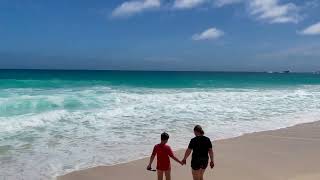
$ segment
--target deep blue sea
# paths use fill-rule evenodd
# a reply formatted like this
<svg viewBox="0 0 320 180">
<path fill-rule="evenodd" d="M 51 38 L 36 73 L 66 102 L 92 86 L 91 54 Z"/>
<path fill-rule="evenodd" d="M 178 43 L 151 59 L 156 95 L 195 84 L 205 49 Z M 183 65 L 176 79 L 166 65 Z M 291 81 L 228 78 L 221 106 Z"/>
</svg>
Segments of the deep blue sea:
<svg viewBox="0 0 320 180">
<path fill-rule="evenodd" d="M 148 156 L 152 149 L 153 145 L 159 141 L 159 134 L 164 131 L 170 134 L 169 144 L 175 149 L 184 148 L 192 135 L 192 129 L 195 124 L 199 124 L 203 126 L 208 136 L 214 139 L 218 139 L 238 136 L 245 133 L 282 128 L 305 122 L 320 120 L 320 74 L 292 73 L 287 74 L 275 73 L 182 72 L 86 71 L 11 70 L 0 70 L 0 179 L 50 179 L 70 171 L 100 165 L 112 165 Z"/>
</svg>

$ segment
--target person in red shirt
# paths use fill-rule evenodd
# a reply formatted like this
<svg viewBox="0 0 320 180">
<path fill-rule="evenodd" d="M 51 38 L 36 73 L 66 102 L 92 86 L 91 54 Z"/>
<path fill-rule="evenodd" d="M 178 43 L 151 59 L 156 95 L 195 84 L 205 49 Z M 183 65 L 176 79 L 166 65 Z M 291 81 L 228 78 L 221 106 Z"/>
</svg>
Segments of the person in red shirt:
<svg viewBox="0 0 320 180">
<path fill-rule="evenodd" d="M 159 144 L 155 145 L 151 156 L 150 159 L 149 165 L 147 166 L 147 170 L 152 170 L 151 165 L 156 155 L 157 157 L 157 168 L 156 166 L 157 172 L 158 180 L 163 180 L 163 174 L 165 174 L 166 180 L 171 180 L 171 172 L 170 157 L 176 161 L 180 164 L 183 165 L 181 161 L 177 158 L 175 156 L 173 152 L 170 147 L 171 146 L 166 145 L 167 141 L 168 143 L 169 135 L 165 132 L 161 134 L 161 141 Z"/>
</svg>

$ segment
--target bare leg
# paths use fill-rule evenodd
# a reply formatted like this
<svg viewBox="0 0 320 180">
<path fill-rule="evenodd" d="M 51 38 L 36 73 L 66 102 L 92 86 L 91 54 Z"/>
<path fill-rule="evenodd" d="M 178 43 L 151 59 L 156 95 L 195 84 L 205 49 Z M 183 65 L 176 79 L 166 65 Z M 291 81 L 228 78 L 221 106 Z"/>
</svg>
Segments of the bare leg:
<svg viewBox="0 0 320 180">
<path fill-rule="evenodd" d="M 204 177 L 205 169 L 201 169 L 199 170 L 200 172 L 200 179 L 198 180 L 204 180 L 203 175 Z"/>
<path fill-rule="evenodd" d="M 164 172 L 160 170 L 157 170 L 158 180 L 163 180 L 163 174 Z"/>
<path fill-rule="evenodd" d="M 192 170 L 193 180 L 201 180 L 200 177 L 200 170 Z"/>
<path fill-rule="evenodd" d="M 171 170 L 167 170 L 169 171 L 165 171 L 166 180 L 171 180 Z"/>
</svg>

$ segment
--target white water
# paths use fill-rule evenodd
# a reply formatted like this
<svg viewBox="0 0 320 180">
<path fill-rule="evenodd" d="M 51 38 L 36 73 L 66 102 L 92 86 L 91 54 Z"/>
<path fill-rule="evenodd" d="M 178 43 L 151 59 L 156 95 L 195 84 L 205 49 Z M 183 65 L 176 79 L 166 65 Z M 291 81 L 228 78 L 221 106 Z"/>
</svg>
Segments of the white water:
<svg viewBox="0 0 320 180">
<path fill-rule="evenodd" d="M 201 124 L 207 132 L 207 135 L 213 139 L 227 138 L 251 132 L 281 128 L 301 123 L 320 120 L 320 86 L 301 86 L 292 88 L 272 89 L 158 89 L 129 88 L 115 89 L 107 87 L 98 87 L 59 89 L 8 89 L 0 90 L 0 179 L 52 179 L 56 176 L 74 170 L 100 165 L 110 165 L 125 162 L 149 155 L 153 145 L 159 141 L 159 134 L 163 131 L 167 131 L 171 136 L 169 143 L 174 149 L 182 148 L 186 146 L 192 136 L 192 129 L 195 124 Z"/>
</svg>

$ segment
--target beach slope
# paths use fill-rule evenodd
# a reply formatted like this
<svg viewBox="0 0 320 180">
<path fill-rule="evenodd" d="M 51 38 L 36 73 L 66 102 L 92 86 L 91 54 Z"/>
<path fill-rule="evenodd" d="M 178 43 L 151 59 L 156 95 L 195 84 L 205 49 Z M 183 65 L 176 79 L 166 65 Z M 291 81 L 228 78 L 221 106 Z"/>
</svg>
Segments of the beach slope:
<svg viewBox="0 0 320 180">
<path fill-rule="evenodd" d="M 283 129 L 272 131 L 261 132 L 244 135 L 236 138 L 222 140 L 214 142 L 216 167 L 212 170 L 208 169 L 204 179 L 239 180 L 320 180 L 320 122 L 314 123 L 309 123 Z M 59 180 L 128 180 L 149 180 L 156 179 L 156 173 L 147 171 L 145 169 L 148 159 L 147 158 L 127 163 L 113 166 L 103 166 L 70 173 L 57 178 Z M 181 180 L 191 180 L 190 161 L 187 166 L 182 167 L 174 162 L 172 162 L 172 179 Z M 183 150 L 177 152 L 179 158 L 183 157 Z"/>
</svg>

